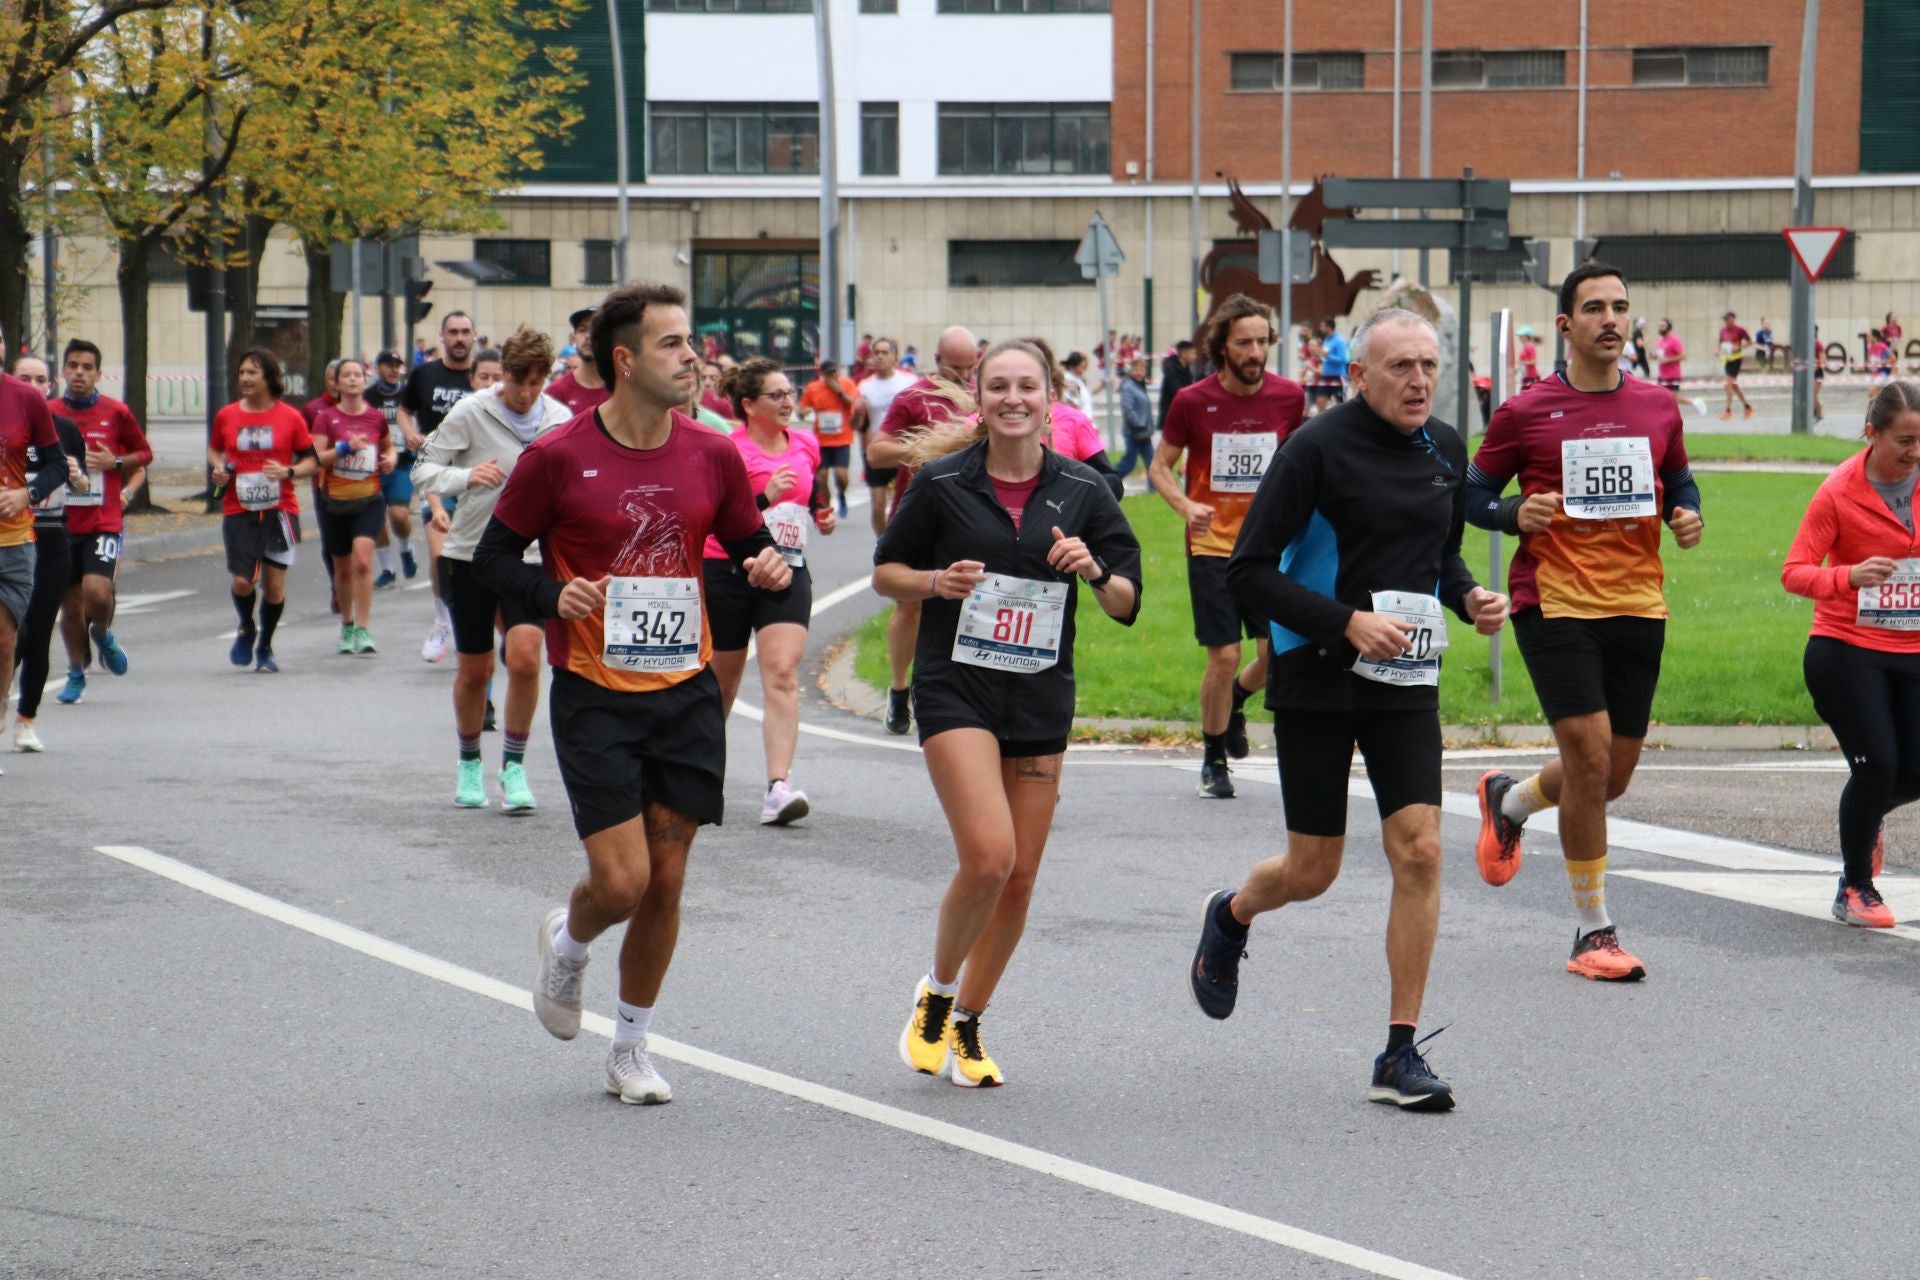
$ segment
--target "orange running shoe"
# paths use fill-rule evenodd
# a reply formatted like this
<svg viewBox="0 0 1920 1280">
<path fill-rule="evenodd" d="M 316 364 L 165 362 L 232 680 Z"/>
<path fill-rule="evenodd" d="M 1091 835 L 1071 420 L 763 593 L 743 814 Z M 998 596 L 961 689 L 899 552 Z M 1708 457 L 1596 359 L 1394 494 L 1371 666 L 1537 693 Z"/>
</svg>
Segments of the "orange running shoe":
<svg viewBox="0 0 1920 1280">
<path fill-rule="evenodd" d="M 1832 915 L 1842 923 L 1865 928 L 1892 928 L 1896 923 L 1895 917 L 1873 885 L 1849 886 L 1842 880 L 1832 907 Z"/>
<path fill-rule="evenodd" d="M 1620 946 L 1615 928 L 1610 925 L 1577 938 L 1572 954 L 1566 965 L 1567 971 L 1593 980 L 1604 981 L 1636 981 L 1644 978 L 1646 971 L 1641 961 Z"/>
<path fill-rule="evenodd" d="M 1731 410 L 1727 408 L 1720 416 L 1722 420 L 1731 420 L 1732 416 Z"/>
<path fill-rule="evenodd" d="M 1883 873 L 1885 864 L 1885 851 L 1884 828 L 1877 833 L 1875 845 L 1872 850 L 1872 861 L 1871 865 L 1872 875 L 1876 879 Z"/>
<path fill-rule="evenodd" d="M 1743 415 L 1743 419 L 1751 419 L 1754 413 L 1754 408 L 1750 403 L 1745 406 Z"/>
<path fill-rule="evenodd" d="M 1476 844 L 1476 862 L 1482 878 L 1491 885 L 1500 886 L 1510 881 L 1518 871 L 1522 855 L 1520 840 L 1523 823 L 1515 823 L 1500 810 L 1504 797 L 1515 784 L 1515 780 L 1503 771 L 1493 770 L 1483 774 L 1475 789 L 1481 816 L 1481 828 Z"/>
</svg>

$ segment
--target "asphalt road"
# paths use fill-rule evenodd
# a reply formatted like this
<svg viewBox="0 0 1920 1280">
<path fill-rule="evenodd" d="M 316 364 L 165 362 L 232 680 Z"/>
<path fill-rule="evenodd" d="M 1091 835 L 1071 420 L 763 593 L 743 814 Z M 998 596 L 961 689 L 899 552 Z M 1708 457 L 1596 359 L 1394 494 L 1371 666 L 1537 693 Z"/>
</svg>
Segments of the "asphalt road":
<svg viewBox="0 0 1920 1280">
<path fill-rule="evenodd" d="M 1652 976 L 1637 987 L 1593 986 L 1561 970 L 1574 923 L 1550 831 L 1513 885 L 1489 890 L 1473 871 L 1469 790 L 1486 757 L 1450 762 L 1445 916 L 1423 1025 L 1461 1105 L 1446 1116 L 1403 1115 L 1363 1100 L 1387 999 L 1381 940 L 1388 884 L 1371 803 L 1356 795 L 1346 871 L 1329 895 L 1256 924 L 1236 1016 L 1216 1025 L 1194 1010 L 1183 984 L 1202 897 L 1278 846 L 1284 828 L 1270 762 L 1248 761 L 1236 802 L 1199 801 L 1189 753 L 1075 751 L 1026 940 L 984 1025 L 1009 1086 L 969 1092 L 908 1073 L 894 1051 L 953 855 L 913 747 L 826 705 L 812 685 L 797 777 L 816 813 L 795 830 L 758 829 L 760 737 L 743 710 L 732 723 L 728 822 L 696 842 L 679 953 L 654 1025 L 673 1105 L 623 1108 L 601 1090 L 602 1034 L 553 1042 L 524 1008 L 536 923 L 582 868 L 541 714 L 528 763 L 542 809 L 527 819 L 452 809 L 451 667 L 418 659 L 430 607 L 424 590 L 382 592 L 373 611 L 378 658 L 338 658 L 309 540 L 278 646 L 282 676 L 236 673 L 224 661 L 231 618 L 217 556 L 129 566 L 122 581 L 128 677 L 94 676 L 84 703 L 43 711 L 47 754 L 0 759 L 0 1274 L 39 1277 L 815 1276 L 1771 1277 L 1911 1275 L 1920 1231 L 1904 1207 L 1920 1122 L 1900 1109 L 1896 1071 L 1916 1042 L 1914 928 L 1872 936 L 1826 920 L 1838 762 L 1829 756 L 1656 754 L 1621 804 L 1609 904 Z M 863 577 L 870 541 L 855 528 L 815 548 L 821 591 Z M 818 615 L 813 665 L 874 604 L 861 591 Z M 611 1012 L 614 947 L 602 942 L 588 976 L 589 1014 Z M 1920 920 L 1920 879 L 1888 876 L 1895 909 Z M 1920 832 L 1904 820 L 1890 828 L 1897 858 Z"/>
</svg>

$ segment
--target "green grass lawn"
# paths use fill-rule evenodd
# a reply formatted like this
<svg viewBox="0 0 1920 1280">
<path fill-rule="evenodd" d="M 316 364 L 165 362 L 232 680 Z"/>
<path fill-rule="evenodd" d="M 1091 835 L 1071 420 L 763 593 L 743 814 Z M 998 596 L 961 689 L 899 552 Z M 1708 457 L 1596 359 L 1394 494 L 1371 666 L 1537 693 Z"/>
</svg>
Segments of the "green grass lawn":
<svg viewBox="0 0 1920 1280">
<path fill-rule="evenodd" d="M 1690 459 L 1694 461 L 1801 461 L 1834 464 L 1846 459 L 1864 447 L 1864 442 L 1856 438 L 1767 434 L 1727 434 L 1695 432 L 1687 434 L 1685 441 Z"/>
<path fill-rule="evenodd" d="M 1757 473 L 1709 475 L 1702 481 L 1706 533 L 1699 547 L 1683 553 L 1668 538 L 1664 553 L 1671 620 L 1654 719 L 1669 724 L 1805 724 L 1817 722 L 1801 676 L 1801 656 L 1811 618 L 1812 602 L 1786 594 L 1779 584 L 1779 568 L 1819 476 Z M 1144 606 L 1135 628 L 1123 628 L 1103 617 L 1093 601 L 1082 599 L 1076 661 L 1080 715 L 1182 722 L 1195 719 L 1201 655 L 1192 637 L 1179 521 L 1158 497 L 1128 498 L 1124 507 L 1146 552 Z M 1489 642 L 1449 614 L 1450 646 L 1441 682 L 1443 720 L 1449 723 L 1539 723 L 1541 714 L 1509 630 L 1502 636 L 1503 698 L 1490 701 Z M 887 685 L 884 610 L 861 628 L 855 671 L 877 688 Z M 1488 535 L 1469 527 L 1462 555 L 1483 581 L 1488 571 Z M 1517 539 L 1504 537 L 1503 550 L 1510 555 Z"/>
</svg>

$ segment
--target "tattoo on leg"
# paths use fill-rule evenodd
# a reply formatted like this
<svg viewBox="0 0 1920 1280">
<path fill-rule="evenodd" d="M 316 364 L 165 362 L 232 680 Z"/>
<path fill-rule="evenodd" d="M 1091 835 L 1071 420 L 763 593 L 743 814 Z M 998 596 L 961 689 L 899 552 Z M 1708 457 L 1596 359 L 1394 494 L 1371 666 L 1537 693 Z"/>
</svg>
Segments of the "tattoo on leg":
<svg viewBox="0 0 1920 1280">
<path fill-rule="evenodd" d="M 1062 757 L 1059 753 L 1045 756 L 1022 757 L 1015 760 L 1015 780 L 1026 782 L 1055 782 L 1059 781 Z"/>
</svg>

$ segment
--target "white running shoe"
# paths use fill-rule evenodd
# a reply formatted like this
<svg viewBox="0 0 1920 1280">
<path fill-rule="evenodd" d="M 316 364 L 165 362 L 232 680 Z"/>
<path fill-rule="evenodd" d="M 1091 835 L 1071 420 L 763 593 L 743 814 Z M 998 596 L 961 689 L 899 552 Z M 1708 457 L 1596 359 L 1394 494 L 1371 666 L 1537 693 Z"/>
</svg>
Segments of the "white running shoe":
<svg viewBox="0 0 1920 1280">
<path fill-rule="evenodd" d="M 761 825 L 788 825 L 807 815 L 810 810 L 809 802 L 804 792 L 792 787 L 787 779 L 782 779 L 771 783 L 763 800 L 760 818 Z"/>
<path fill-rule="evenodd" d="M 16 721 L 14 733 L 14 751 L 22 753 L 40 753 L 45 749 L 37 735 L 34 723 L 30 721 Z"/>
<path fill-rule="evenodd" d="M 1700 415 L 1706 416 L 1708 412 L 1708 408 L 1705 400 L 1698 397 L 1693 397 L 1690 402 Z"/>
<path fill-rule="evenodd" d="M 576 1037 L 581 1026 L 583 975 L 587 962 L 573 963 L 559 956 L 553 948 L 553 933 L 567 913 L 566 907 L 557 907 L 547 912 L 540 925 L 537 945 L 540 962 L 539 974 L 533 989 L 534 1010 L 542 1026 L 557 1039 L 570 1040 Z"/>
<path fill-rule="evenodd" d="M 443 660 L 446 655 L 449 641 L 451 637 L 450 626 L 437 620 L 422 646 L 421 653 L 423 660 L 429 663 L 437 663 Z"/>
<path fill-rule="evenodd" d="M 607 1059 L 605 1084 L 608 1092 L 618 1096 L 622 1103 L 637 1105 L 654 1105 L 668 1103 L 672 1098 L 671 1087 L 651 1063 L 644 1040 L 639 1042 L 615 1043 Z"/>
</svg>

